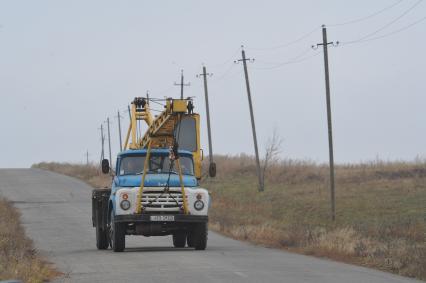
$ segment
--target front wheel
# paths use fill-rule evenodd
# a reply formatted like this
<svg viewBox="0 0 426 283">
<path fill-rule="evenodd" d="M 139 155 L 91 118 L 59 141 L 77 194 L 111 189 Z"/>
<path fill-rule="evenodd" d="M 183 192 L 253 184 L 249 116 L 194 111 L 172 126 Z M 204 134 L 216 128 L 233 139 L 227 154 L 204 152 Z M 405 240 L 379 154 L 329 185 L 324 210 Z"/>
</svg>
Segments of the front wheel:
<svg viewBox="0 0 426 283">
<path fill-rule="evenodd" d="M 174 247 L 179 248 L 184 248 L 186 243 L 186 233 L 180 232 L 176 232 L 178 233 L 173 234 L 173 243 Z"/>
<path fill-rule="evenodd" d="M 190 239 L 195 250 L 205 250 L 207 245 L 208 235 L 208 228 L 207 223 L 197 223 L 193 228 L 191 232 Z"/>
<path fill-rule="evenodd" d="M 121 223 L 116 223 L 114 220 L 114 215 L 112 211 L 111 210 L 110 220 L 109 231 L 110 245 L 114 252 L 121 252 L 124 250 L 125 246 L 125 228 L 123 224 Z"/>
<path fill-rule="evenodd" d="M 187 239 L 187 243 L 188 247 L 193 248 L 194 248 L 194 242 L 192 234 L 194 233 L 188 233 Z"/>
</svg>

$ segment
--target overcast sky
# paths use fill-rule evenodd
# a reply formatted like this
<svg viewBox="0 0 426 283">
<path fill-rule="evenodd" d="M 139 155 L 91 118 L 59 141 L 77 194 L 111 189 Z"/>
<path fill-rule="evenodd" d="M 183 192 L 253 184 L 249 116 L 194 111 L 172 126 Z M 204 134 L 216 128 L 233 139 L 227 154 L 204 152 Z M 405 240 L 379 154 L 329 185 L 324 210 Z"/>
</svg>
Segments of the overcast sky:
<svg viewBox="0 0 426 283">
<path fill-rule="evenodd" d="M 320 50 L 309 50 L 310 46 L 322 41 L 320 24 L 327 24 L 329 41 L 350 42 L 371 34 L 370 38 L 388 34 L 412 24 L 426 16 L 426 2 L 414 0 L 339 1 L 335 0 L 269 1 L 203 1 L 199 0 L 165 1 L 32 1 L 0 0 L 0 150 L 0 167 L 27 167 L 36 162 L 45 161 L 84 162 L 87 149 L 93 162 L 99 160 L 101 143 L 99 128 L 109 115 L 112 122 L 111 128 L 113 156 L 119 150 L 116 111 L 123 111 L 135 96 L 142 96 L 149 90 L 152 97 L 179 96 L 179 88 L 172 85 L 179 80 L 180 70 L 184 68 L 185 78 L 192 85 L 185 89 L 185 96 L 194 96 L 196 109 L 202 116 L 202 142 L 207 153 L 204 95 L 201 80 L 194 76 L 201 71 L 202 62 L 213 75 L 209 80 L 214 152 L 220 154 L 253 153 L 253 148 L 247 98 L 241 64 L 234 64 L 233 60 L 240 58 L 240 45 L 245 44 L 247 56 L 256 60 L 248 66 L 260 149 L 263 155 L 266 142 L 275 127 L 284 140 L 282 157 L 327 162 L 328 150 L 323 58 Z M 340 163 L 373 160 L 378 157 L 385 160 L 412 160 L 417 156 L 426 157 L 426 56 L 425 20 L 403 31 L 381 39 L 330 47 L 329 51 L 335 151 L 335 160 Z M 128 126 L 128 114 L 123 112 L 123 128 Z M 282 64 L 297 57 L 295 64 Z M 331 25 L 352 22 L 344 25 Z"/>
</svg>

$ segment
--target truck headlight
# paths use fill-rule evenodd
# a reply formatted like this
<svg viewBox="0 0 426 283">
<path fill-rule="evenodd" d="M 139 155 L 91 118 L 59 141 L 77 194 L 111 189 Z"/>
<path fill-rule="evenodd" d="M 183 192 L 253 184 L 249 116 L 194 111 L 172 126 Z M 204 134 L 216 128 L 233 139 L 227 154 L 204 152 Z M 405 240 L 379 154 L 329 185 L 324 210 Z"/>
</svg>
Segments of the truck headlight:
<svg viewBox="0 0 426 283">
<path fill-rule="evenodd" d="M 199 211 L 203 209 L 204 207 L 204 202 L 200 200 L 196 200 L 198 201 L 195 201 L 194 206 L 195 209 Z"/>
<path fill-rule="evenodd" d="M 128 210 L 129 209 L 131 205 L 129 201 L 128 200 L 125 200 L 121 201 L 120 205 L 121 209 L 126 210 Z"/>
</svg>

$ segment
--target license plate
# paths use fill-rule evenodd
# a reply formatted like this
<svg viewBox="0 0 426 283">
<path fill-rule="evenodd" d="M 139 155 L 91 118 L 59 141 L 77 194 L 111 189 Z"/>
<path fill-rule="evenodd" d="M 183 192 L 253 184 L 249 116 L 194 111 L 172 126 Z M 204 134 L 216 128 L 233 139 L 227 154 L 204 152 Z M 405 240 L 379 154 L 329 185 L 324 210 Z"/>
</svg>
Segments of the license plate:
<svg viewBox="0 0 426 283">
<path fill-rule="evenodd" d="M 151 217 L 150 215 L 150 220 L 153 221 L 175 221 L 174 216 L 175 215 L 152 215 Z"/>
</svg>

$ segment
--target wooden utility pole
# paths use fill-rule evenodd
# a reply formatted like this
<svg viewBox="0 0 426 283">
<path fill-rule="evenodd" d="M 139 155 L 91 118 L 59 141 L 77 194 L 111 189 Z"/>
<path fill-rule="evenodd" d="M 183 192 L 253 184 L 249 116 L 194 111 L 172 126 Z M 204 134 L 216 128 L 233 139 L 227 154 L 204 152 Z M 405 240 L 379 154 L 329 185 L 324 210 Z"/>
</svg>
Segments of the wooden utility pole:
<svg viewBox="0 0 426 283">
<path fill-rule="evenodd" d="M 250 58 L 246 58 L 245 52 L 243 48 L 242 51 L 242 59 L 237 60 L 236 62 L 242 61 L 243 63 L 245 78 L 247 93 L 248 98 L 249 106 L 251 121 L 252 130 L 254 145 L 256 161 L 256 168 L 257 170 L 259 191 L 264 191 L 264 188 L 263 179 L 261 175 L 260 162 L 258 150 L 257 138 L 256 133 L 254 116 L 252 103 L 251 96 L 249 80 L 247 67 L 247 63 L 246 62 L 251 60 Z"/>
<path fill-rule="evenodd" d="M 101 132 L 101 163 L 104 158 L 105 160 L 104 151 L 104 141 L 105 139 L 103 131 L 103 125 L 102 123 L 100 128 Z"/>
<path fill-rule="evenodd" d="M 111 165 L 112 163 L 112 159 L 111 146 L 111 142 L 110 127 L 110 121 L 108 116 L 107 121 L 107 126 L 108 134 L 109 150 L 109 161 Z"/>
<path fill-rule="evenodd" d="M 183 99 L 183 94 L 185 85 L 186 86 L 190 86 L 190 83 L 185 84 L 184 81 L 183 69 L 182 71 L 181 69 L 181 82 L 179 84 L 175 82 L 174 85 L 176 86 L 180 86 L 181 90 L 181 99 Z"/>
<path fill-rule="evenodd" d="M 334 46 L 338 45 L 338 40 L 336 43 L 327 41 L 327 32 L 324 24 L 322 27 L 322 32 L 323 42 L 319 43 L 312 48 L 318 48 L 318 46 L 323 46 L 324 60 L 325 76 L 326 98 L 327 114 L 327 118 L 329 149 L 329 158 L 330 180 L 330 185 L 331 207 L 331 217 L 332 221 L 335 221 L 335 186 L 334 163 L 333 145 L 332 128 L 331 103 L 330 94 L 329 72 L 328 55 L 328 45 L 334 45 Z"/>
<path fill-rule="evenodd" d="M 122 140 L 121 125 L 121 117 L 120 112 L 118 109 L 117 115 L 118 123 L 119 137 L 120 149 L 120 153 L 122 150 Z"/>
<path fill-rule="evenodd" d="M 215 177 L 216 173 L 216 165 L 213 160 L 213 152 L 212 145 L 211 132 L 210 115 L 209 106 L 208 93 L 207 80 L 207 76 L 211 76 L 212 74 L 207 73 L 206 68 L 207 67 L 203 66 L 203 73 L 196 76 L 198 77 L 202 76 L 203 77 L 204 85 L 205 101 L 206 109 L 207 127 L 208 131 L 209 153 L 209 173 L 210 177 Z"/>
<path fill-rule="evenodd" d="M 89 164 L 89 152 L 87 149 L 86 154 L 86 166 L 90 165 Z"/>
</svg>

